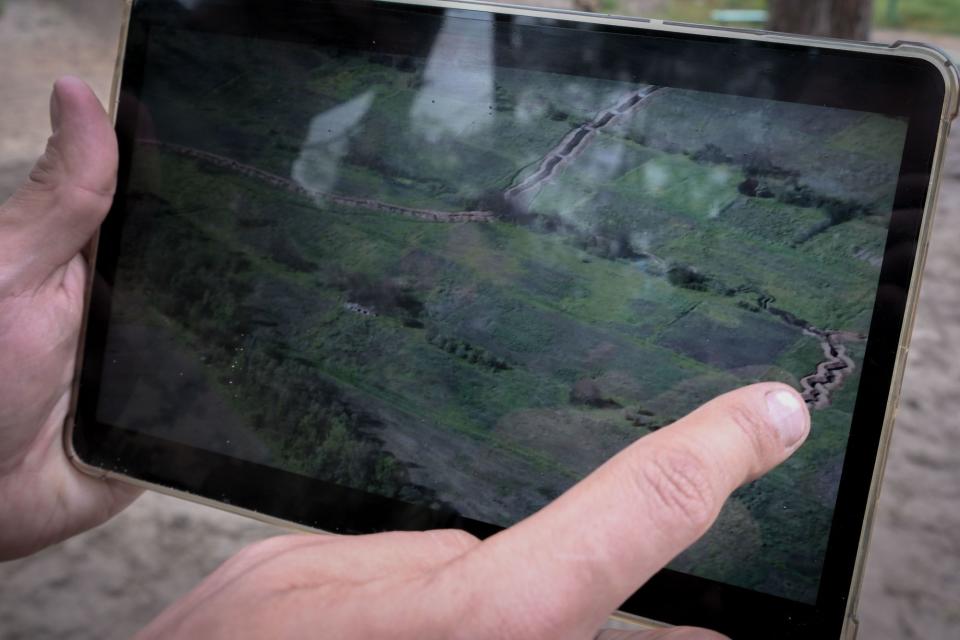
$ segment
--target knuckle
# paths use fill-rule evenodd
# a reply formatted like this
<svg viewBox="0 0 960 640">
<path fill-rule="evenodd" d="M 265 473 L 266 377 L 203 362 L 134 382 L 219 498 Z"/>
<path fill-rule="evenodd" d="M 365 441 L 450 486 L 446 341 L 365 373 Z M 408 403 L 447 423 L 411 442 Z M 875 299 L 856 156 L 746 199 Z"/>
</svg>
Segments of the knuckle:
<svg viewBox="0 0 960 640">
<path fill-rule="evenodd" d="M 292 546 L 294 542 L 303 537 L 298 535 L 281 535 L 255 542 L 243 548 L 230 559 L 229 563 L 233 565 L 247 566 L 253 566 L 284 552 Z"/>
<path fill-rule="evenodd" d="M 454 557 L 461 555 L 475 548 L 479 543 L 479 539 L 463 530 L 453 529 L 430 532 L 433 542 L 443 551 Z"/>
<path fill-rule="evenodd" d="M 46 149 L 44 153 L 38 160 L 32 169 L 28 176 L 27 184 L 28 188 L 34 188 L 40 190 L 46 190 L 55 188 L 58 169 L 62 164 L 61 156 L 56 146 L 50 138 L 47 143 Z"/>
<path fill-rule="evenodd" d="M 698 532 L 706 531 L 716 516 L 718 509 L 715 490 L 710 477 L 709 467 L 703 458 L 688 449 L 661 450 L 646 464 L 642 465 L 640 474 L 641 490 L 649 494 L 657 507 L 654 511 L 665 526 L 670 527 L 680 524 Z"/>
<path fill-rule="evenodd" d="M 758 460 L 766 460 L 775 456 L 780 447 L 778 437 L 765 419 L 756 410 L 738 403 L 732 406 L 729 413 L 732 423 L 747 443 L 751 451 Z"/>
<path fill-rule="evenodd" d="M 91 188 L 78 184 L 67 182 L 57 187 L 56 192 L 58 205 L 63 209 L 81 212 L 88 215 L 100 216 L 109 210 L 113 202 L 114 190 L 105 188 Z"/>
</svg>

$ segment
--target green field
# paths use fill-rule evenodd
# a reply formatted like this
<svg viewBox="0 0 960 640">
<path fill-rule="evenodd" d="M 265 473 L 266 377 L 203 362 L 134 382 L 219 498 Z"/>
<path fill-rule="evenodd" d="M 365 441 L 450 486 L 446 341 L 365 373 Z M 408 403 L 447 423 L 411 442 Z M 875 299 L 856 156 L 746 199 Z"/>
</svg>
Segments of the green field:
<svg viewBox="0 0 960 640">
<path fill-rule="evenodd" d="M 616 119 L 602 116 L 643 86 L 503 68 L 493 75 L 466 59 L 416 59 L 232 39 L 200 41 L 187 34 L 166 34 L 152 44 L 153 79 L 144 89 L 153 142 L 137 147 L 114 313 L 125 323 L 153 331 L 159 344 L 177 344 L 177 368 L 196 366 L 210 393 L 225 398 L 238 429 L 271 465 L 507 526 L 542 506 L 621 448 L 727 390 L 759 380 L 781 380 L 798 387 L 824 361 L 823 336 L 834 335 L 854 364 L 815 412 L 811 439 L 787 464 L 737 493 L 711 534 L 672 566 L 707 577 L 807 601 L 815 596 L 858 380 L 891 201 L 904 123 L 877 116 L 670 89 L 657 90 Z M 201 432 L 182 429 L 174 437 L 219 451 L 225 444 Z M 178 74 L 178 60 L 205 59 L 196 74 Z M 445 216 L 480 211 L 484 221 L 465 221 Z M 510 191 L 549 170 L 529 191 Z"/>
<path fill-rule="evenodd" d="M 899 28 L 920 31 L 960 34 L 960 14 L 955 0 L 874 0 L 874 25 L 883 28 Z M 668 0 L 662 9 L 646 13 L 644 17 L 708 24 L 712 23 L 712 13 L 717 10 L 738 9 L 767 9 L 766 0 Z M 630 4 L 617 0 L 604 0 L 601 4 L 603 13 L 630 14 Z M 750 24 L 745 26 L 760 28 L 764 25 Z"/>
</svg>

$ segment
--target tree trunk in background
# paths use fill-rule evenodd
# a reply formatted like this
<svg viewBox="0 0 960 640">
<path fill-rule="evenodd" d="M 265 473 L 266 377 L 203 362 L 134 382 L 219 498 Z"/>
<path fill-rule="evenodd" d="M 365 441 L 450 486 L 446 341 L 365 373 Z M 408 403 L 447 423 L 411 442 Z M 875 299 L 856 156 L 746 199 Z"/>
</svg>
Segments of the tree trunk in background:
<svg viewBox="0 0 960 640">
<path fill-rule="evenodd" d="M 873 0 L 769 0 L 769 8 L 770 14 L 769 29 L 775 31 L 861 40 L 868 40 L 872 21 Z"/>
</svg>

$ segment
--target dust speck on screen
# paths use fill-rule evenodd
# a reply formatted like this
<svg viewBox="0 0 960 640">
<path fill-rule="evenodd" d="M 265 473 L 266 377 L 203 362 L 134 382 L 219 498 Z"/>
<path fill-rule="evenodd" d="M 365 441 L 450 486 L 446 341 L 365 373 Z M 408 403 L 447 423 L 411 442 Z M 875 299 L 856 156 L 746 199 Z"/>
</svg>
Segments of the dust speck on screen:
<svg viewBox="0 0 960 640">
<path fill-rule="evenodd" d="M 878 280 L 906 128 L 905 121 L 875 114 L 498 66 L 494 47 L 466 49 L 462 35 L 482 39 L 493 23 L 449 17 L 437 31 L 428 56 L 410 56 L 156 28 L 151 34 L 107 349 L 98 415 L 105 422 L 417 504 L 444 506 L 478 520 L 506 526 L 540 508 L 621 448 L 727 390 L 760 380 L 782 380 L 801 391 L 814 414 L 811 439 L 789 462 L 736 494 L 709 535 L 670 566 L 680 571 L 804 602 L 816 597 Z"/>
</svg>

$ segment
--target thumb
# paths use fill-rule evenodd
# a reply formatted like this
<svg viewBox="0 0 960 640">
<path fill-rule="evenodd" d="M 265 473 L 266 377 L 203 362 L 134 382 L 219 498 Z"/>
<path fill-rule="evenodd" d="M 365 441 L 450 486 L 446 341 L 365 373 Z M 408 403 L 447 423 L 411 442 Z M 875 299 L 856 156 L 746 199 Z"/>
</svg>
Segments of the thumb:
<svg viewBox="0 0 960 640">
<path fill-rule="evenodd" d="M 52 132 L 45 151 L 26 182 L 0 210 L 0 298 L 39 286 L 81 250 L 91 237 L 110 207 L 115 188 L 118 157 L 116 139 L 110 120 L 92 90 L 78 78 L 64 77 L 55 83 L 50 103 Z"/>
</svg>

